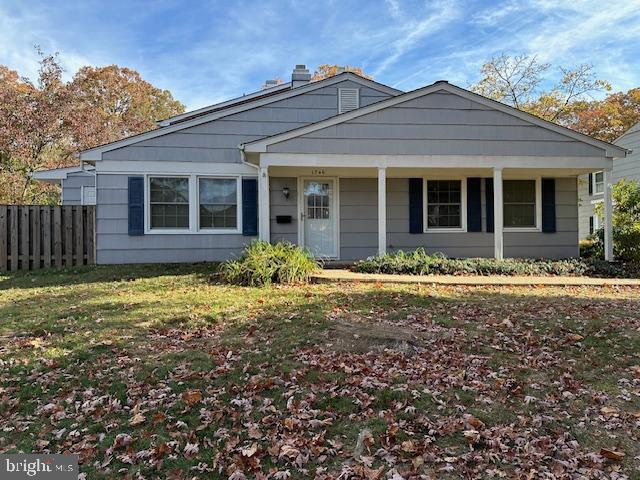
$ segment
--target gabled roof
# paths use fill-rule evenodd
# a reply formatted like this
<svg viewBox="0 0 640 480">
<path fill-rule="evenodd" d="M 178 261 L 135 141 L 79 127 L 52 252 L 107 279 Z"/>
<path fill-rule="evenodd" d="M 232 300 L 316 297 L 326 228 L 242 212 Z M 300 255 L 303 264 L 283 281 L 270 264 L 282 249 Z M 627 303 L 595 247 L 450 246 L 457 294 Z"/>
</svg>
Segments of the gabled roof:
<svg viewBox="0 0 640 480">
<path fill-rule="evenodd" d="M 232 106 L 256 100 L 261 98 L 270 96 L 282 91 L 291 90 L 291 82 L 288 82 L 245 95 L 195 110 L 167 118 L 157 122 L 158 126 L 166 126 L 210 113 L 214 111 L 219 111 L 225 108 L 229 108 Z"/>
<path fill-rule="evenodd" d="M 268 146 L 305 135 L 312 132 L 357 118 L 434 92 L 443 90 L 502 112 L 519 118 L 535 125 L 605 150 L 605 157 L 625 157 L 629 150 L 610 143 L 599 140 L 540 118 L 533 115 L 451 84 L 446 81 L 438 81 L 432 84 L 376 103 L 305 126 L 241 145 L 246 152 L 266 152 Z"/>
<path fill-rule="evenodd" d="M 97 161 L 102 159 L 102 153 L 121 148 L 139 142 L 205 123 L 224 117 L 262 106 L 288 98 L 300 95 L 347 80 L 351 80 L 364 86 L 385 92 L 391 95 L 398 95 L 403 92 L 393 88 L 365 78 L 351 72 L 344 72 L 337 75 L 299 87 L 283 90 L 267 96 L 257 97 L 251 102 L 243 102 L 239 100 L 234 104 L 208 112 L 203 112 L 193 118 L 185 119 L 157 129 L 128 137 L 118 141 L 98 146 L 79 152 L 78 157 L 85 161 Z"/>
<path fill-rule="evenodd" d="M 638 122 L 627 130 L 614 141 L 614 143 L 616 143 L 620 140 L 624 138 L 625 136 L 635 132 L 640 131 L 640 122 Z"/>
<path fill-rule="evenodd" d="M 85 173 L 88 175 L 95 175 L 94 168 L 85 165 L 85 167 L 77 166 L 68 167 L 53 169 L 38 171 L 34 172 L 30 175 L 33 179 L 41 181 L 59 181 L 67 179 L 69 174 Z"/>
</svg>

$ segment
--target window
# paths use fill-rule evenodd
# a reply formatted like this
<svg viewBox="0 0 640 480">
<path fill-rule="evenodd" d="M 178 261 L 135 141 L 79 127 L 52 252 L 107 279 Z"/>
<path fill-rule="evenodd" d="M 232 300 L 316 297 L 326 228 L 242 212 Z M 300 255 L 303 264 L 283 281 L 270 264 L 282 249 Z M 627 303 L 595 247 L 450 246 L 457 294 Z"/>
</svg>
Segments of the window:
<svg viewBox="0 0 640 480">
<path fill-rule="evenodd" d="M 94 186 L 82 186 L 82 205 L 96 205 L 96 190 Z"/>
<path fill-rule="evenodd" d="M 201 229 L 223 229 L 236 230 L 238 227 L 238 182 L 236 178 L 199 178 L 199 224 Z"/>
<path fill-rule="evenodd" d="M 537 206 L 536 202 L 537 196 L 537 184 L 536 180 L 503 180 L 504 210 L 504 228 L 537 228 Z"/>
<path fill-rule="evenodd" d="M 150 229 L 189 229 L 189 179 L 181 177 L 149 177 Z"/>
<path fill-rule="evenodd" d="M 463 201 L 464 197 L 463 184 L 464 182 L 460 180 L 427 180 L 426 185 L 427 196 L 426 194 L 427 203 L 426 208 L 427 220 L 426 224 L 427 230 L 432 229 L 463 229 Z"/>
<path fill-rule="evenodd" d="M 593 181 L 593 194 L 603 194 L 604 192 L 604 172 L 600 171 L 601 172 L 597 172 L 592 175 Z"/>
<path fill-rule="evenodd" d="M 341 88 L 338 90 L 339 98 L 339 113 L 341 114 L 359 108 L 359 89 L 355 88 Z"/>
<path fill-rule="evenodd" d="M 310 182 L 305 189 L 305 195 L 307 199 L 307 219 L 330 219 L 330 201 L 331 191 L 330 184 L 326 183 Z"/>
</svg>

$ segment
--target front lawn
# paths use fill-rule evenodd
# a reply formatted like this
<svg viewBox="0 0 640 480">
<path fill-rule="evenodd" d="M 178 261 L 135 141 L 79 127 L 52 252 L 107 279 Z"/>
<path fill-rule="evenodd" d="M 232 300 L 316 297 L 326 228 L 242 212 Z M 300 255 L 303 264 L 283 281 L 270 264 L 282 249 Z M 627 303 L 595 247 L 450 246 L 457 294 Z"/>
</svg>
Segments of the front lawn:
<svg viewBox="0 0 640 480">
<path fill-rule="evenodd" d="M 175 266 L 101 267 L 0 277 L 0 453 L 31 452 L 78 453 L 85 478 L 208 478 L 388 478 L 640 478 L 640 290 L 631 288 L 582 288 L 403 286 L 365 284 L 254 288 L 234 287 L 212 283 L 210 266 Z"/>
</svg>

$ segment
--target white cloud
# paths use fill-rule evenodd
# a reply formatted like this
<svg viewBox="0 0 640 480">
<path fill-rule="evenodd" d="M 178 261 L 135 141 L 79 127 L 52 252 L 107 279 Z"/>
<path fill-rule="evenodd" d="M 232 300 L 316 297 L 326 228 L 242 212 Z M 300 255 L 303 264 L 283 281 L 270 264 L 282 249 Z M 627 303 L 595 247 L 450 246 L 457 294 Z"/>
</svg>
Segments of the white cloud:
<svg viewBox="0 0 640 480">
<path fill-rule="evenodd" d="M 415 47 L 420 41 L 444 28 L 462 13 L 457 2 L 452 0 L 439 0 L 432 3 L 428 3 L 426 9 L 426 15 L 421 19 L 417 21 L 411 21 L 407 18 L 401 18 L 401 27 L 394 32 L 395 40 L 391 41 L 392 51 L 377 67 L 374 72 L 374 75 L 379 75 L 396 62 L 407 52 Z"/>
</svg>

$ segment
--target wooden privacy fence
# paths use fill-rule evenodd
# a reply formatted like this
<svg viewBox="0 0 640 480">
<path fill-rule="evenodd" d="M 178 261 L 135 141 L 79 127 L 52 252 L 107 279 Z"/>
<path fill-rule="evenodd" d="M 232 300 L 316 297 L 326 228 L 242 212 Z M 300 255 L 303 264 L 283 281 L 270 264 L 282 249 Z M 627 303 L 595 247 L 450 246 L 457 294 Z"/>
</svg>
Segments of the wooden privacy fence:
<svg viewBox="0 0 640 480">
<path fill-rule="evenodd" d="M 34 270 L 51 267 L 68 267 L 78 265 L 89 265 L 95 263 L 95 206 L 0 205 L 0 271 Z"/>
</svg>

